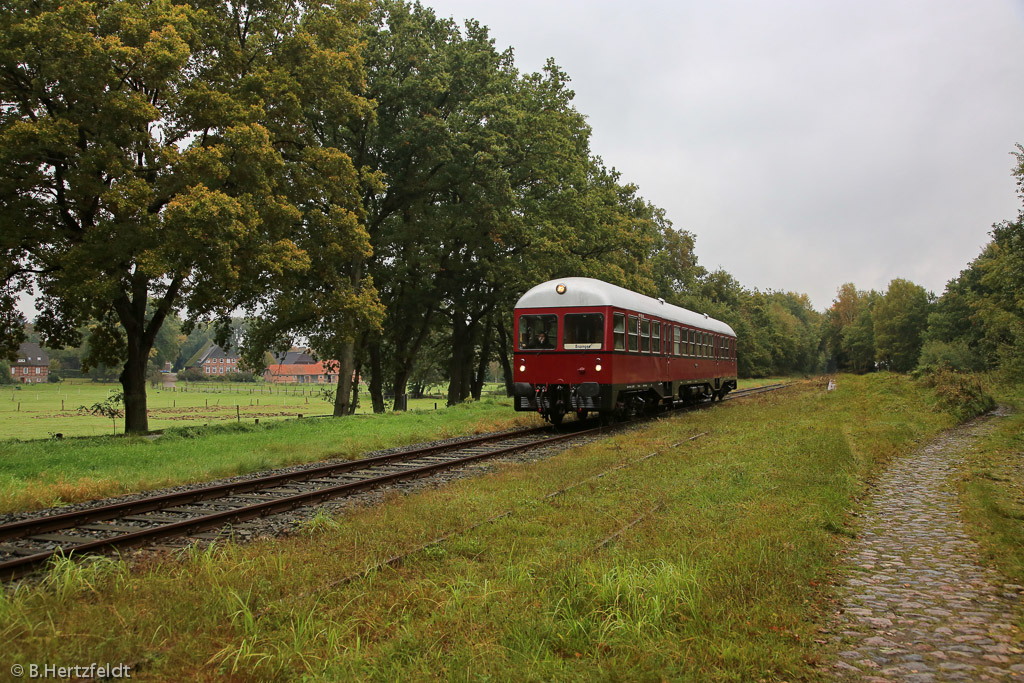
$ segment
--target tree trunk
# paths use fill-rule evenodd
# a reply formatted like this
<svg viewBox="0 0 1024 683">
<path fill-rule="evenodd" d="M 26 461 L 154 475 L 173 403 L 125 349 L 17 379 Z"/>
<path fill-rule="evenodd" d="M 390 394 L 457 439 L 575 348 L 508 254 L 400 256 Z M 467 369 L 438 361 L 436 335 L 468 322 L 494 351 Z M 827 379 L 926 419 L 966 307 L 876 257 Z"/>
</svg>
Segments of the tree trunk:
<svg viewBox="0 0 1024 683">
<path fill-rule="evenodd" d="M 336 389 L 333 416 L 346 416 L 354 413 L 358 396 L 358 380 L 354 380 L 356 365 L 356 340 L 353 338 L 344 342 L 339 360 L 339 373 L 338 384 Z M 361 283 L 364 264 L 362 260 L 356 260 L 352 265 L 350 277 L 354 290 L 358 291 Z M 365 334 L 362 339 L 365 340 Z"/>
<path fill-rule="evenodd" d="M 385 413 L 385 408 L 383 396 L 383 388 L 381 364 L 381 357 L 380 344 L 379 340 L 373 340 L 368 346 L 371 376 L 369 386 L 373 410 L 375 414 Z"/>
<path fill-rule="evenodd" d="M 339 375 L 336 389 L 333 415 L 334 417 L 351 415 L 353 407 L 351 404 L 353 391 L 353 376 L 355 365 L 355 340 L 349 340 L 344 343 L 339 361 Z"/>
<path fill-rule="evenodd" d="M 146 314 L 148 299 L 148 280 L 139 274 L 132 282 L 131 299 L 126 292 L 118 297 L 111 303 L 126 334 L 128 358 L 119 378 L 123 388 L 125 412 L 125 433 L 148 433 L 148 414 L 146 390 L 146 369 L 150 352 L 158 332 L 177 297 L 181 283 L 180 279 L 173 279 L 164 295 L 157 303 L 151 319 L 147 323 Z"/>
<path fill-rule="evenodd" d="M 148 349 L 141 349 L 141 339 L 128 339 L 128 359 L 120 375 L 120 382 L 123 389 L 125 413 L 124 421 L 126 433 L 140 433 L 144 434 L 148 432 L 148 418 L 146 384 L 146 366 L 148 358 Z"/>
<path fill-rule="evenodd" d="M 362 363 L 358 359 L 354 365 L 353 379 L 352 384 L 352 395 L 348 414 L 350 415 L 355 414 L 359 404 L 359 383 Z"/>
<path fill-rule="evenodd" d="M 456 312 L 453 317 L 451 341 L 451 355 L 449 363 L 449 383 L 447 399 L 447 405 L 452 406 L 462 402 L 465 397 L 463 393 L 464 379 L 463 375 L 466 365 L 463 359 L 469 346 L 468 340 L 469 334 L 468 326 L 464 318 L 460 313 Z"/>
<path fill-rule="evenodd" d="M 503 372 L 506 391 L 506 396 L 512 397 L 514 386 L 512 366 L 510 362 L 508 336 L 504 324 L 504 316 L 500 314 L 497 317 L 497 333 L 499 345 L 498 356 Z"/>
<path fill-rule="evenodd" d="M 420 350 L 428 336 L 430 331 L 430 326 L 435 310 L 433 306 L 429 306 L 423 314 L 416 329 L 411 329 L 411 325 L 394 326 L 391 340 L 394 353 L 394 360 L 395 368 L 393 378 L 393 386 L 396 398 L 407 392 L 408 381 Z"/>
<path fill-rule="evenodd" d="M 424 383 L 420 382 L 413 382 L 411 390 L 412 398 L 424 398 L 425 388 Z"/>
<path fill-rule="evenodd" d="M 463 314 L 456 313 L 453 318 L 451 346 L 452 352 L 449 368 L 449 384 L 447 405 L 451 406 L 460 403 L 469 397 L 472 377 L 473 357 L 473 338 L 477 320 L 466 320 Z"/>
<path fill-rule="evenodd" d="M 481 349 L 476 371 L 471 387 L 471 394 L 474 400 L 480 400 L 482 393 L 482 388 L 485 382 L 491 354 L 491 345 L 493 334 L 493 325 L 490 315 L 484 328 L 483 337 L 481 341 Z"/>
<path fill-rule="evenodd" d="M 396 401 L 395 406 L 399 406 L 398 397 L 406 393 L 408 385 L 408 379 L 411 371 L 405 367 L 398 367 L 395 371 L 393 381 L 393 383 Z"/>
</svg>

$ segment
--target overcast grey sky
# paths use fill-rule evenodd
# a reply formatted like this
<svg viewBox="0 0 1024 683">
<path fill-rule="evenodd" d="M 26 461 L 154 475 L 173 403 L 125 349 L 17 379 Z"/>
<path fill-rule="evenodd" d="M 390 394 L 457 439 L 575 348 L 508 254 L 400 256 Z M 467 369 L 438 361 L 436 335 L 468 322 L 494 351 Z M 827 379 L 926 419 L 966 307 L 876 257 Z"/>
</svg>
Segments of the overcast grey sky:
<svg viewBox="0 0 1024 683">
<path fill-rule="evenodd" d="M 520 70 L 537 71 L 550 56 L 571 76 L 577 106 L 593 127 L 592 149 L 652 203 L 665 209 L 675 227 L 696 233 L 698 259 L 707 269 L 724 268 L 746 287 L 806 292 L 819 311 L 829 307 L 839 285 L 852 280 L 860 289 L 885 289 L 892 278 L 904 277 L 938 293 L 984 246 L 992 223 L 1015 218 L 1021 204 L 1011 172 L 1015 142 L 1024 143 L 1024 0 L 770 1 L 616 0 L 423 0 L 443 16 L 476 19 L 489 27 L 499 49 L 513 47 Z"/>
</svg>

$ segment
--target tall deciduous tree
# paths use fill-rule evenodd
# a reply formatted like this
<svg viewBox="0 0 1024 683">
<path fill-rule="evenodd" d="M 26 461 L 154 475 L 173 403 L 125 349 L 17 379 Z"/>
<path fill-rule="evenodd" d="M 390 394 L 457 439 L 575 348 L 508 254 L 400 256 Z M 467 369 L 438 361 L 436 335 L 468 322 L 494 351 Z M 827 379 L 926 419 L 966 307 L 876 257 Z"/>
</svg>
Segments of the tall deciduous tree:
<svg viewBox="0 0 1024 683">
<path fill-rule="evenodd" d="M 931 307 L 930 296 L 925 289 L 907 280 L 898 278 L 891 281 L 885 294 L 878 299 L 872 312 L 876 359 L 890 369 L 900 372 L 908 372 L 916 367 L 923 340 L 923 335 Z"/>
<path fill-rule="evenodd" d="M 350 91 L 362 76 L 353 26 L 363 8 L 358 3 L 270 1 L 255 3 L 200 0 L 186 5 L 167 0 L 12 0 L 0 18 L 0 247 L 12 264 L 3 275 L 8 286 L 36 285 L 41 309 L 37 325 L 49 345 L 75 343 L 81 321 L 97 320 L 89 345 L 101 360 L 121 362 L 128 432 L 147 430 L 145 372 L 147 359 L 164 321 L 177 307 L 185 308 L 191 321 L 210 316 L 225 319 L 235 307 L 257 305 L 280 277 L 310 270 L 310 251 L 319 245 L 345 258 L 359 240 L 353 220 L 354 172 L 345 155 L 322 149 L 314 134 L 319 118 L 308 113 L 327 111 L 339 117 L 368 104 Z"/>
</svg>

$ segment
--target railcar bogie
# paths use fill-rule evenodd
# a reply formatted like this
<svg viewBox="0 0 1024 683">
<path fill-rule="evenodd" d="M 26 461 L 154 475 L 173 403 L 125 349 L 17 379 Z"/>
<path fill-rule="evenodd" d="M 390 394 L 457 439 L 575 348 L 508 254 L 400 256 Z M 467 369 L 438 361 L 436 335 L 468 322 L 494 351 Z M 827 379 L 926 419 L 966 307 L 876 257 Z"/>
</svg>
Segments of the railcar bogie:
<svg viewBox="0 0 1024 683">
<path fill-rule="evenodd" d="M 557 425 L 571 412 L 581 419 L 595 412 L 605 419 L 652 412 L 676 403 L 720 398 L 736 387 L 736 336 L 731 327 L 712 318 L 600 281 L 587 278 L 567 278 L 539 284 L 521 297 L 515 309 L 515 360 L 514 369 L 516 410 L 533 410 Z"/>
</svg>

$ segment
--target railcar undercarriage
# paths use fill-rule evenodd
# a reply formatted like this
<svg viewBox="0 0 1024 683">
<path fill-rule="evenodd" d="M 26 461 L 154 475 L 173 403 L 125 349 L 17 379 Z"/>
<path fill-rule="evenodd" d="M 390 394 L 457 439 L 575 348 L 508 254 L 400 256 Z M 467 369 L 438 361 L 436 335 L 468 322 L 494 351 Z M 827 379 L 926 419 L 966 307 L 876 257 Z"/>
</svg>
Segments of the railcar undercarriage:
<svg viewBox="0 0 1024 683">
<path fill-rule="evenodd" d="M 663 382 L 638 385 L 603 385 L 593 382 L 577 384 L 533 384 L 519 382 L 515 384 L 515 410 L 520 411 L 535 411 L 552 424 L 559 425 L 567 414 L 575 414 L 578 419 L 585 419 L 594 412 L 604 419 L 627 419 L 633 415 L 650 414 L 679 403 L 687 404 L 707 400 L 722 400 L 726 394 L 736 388 L 736 381 L 732 379 L 715 378 L 697 383 Z"/>
</svg>

